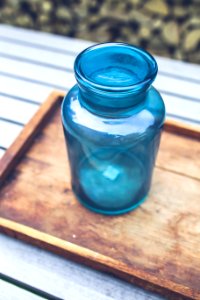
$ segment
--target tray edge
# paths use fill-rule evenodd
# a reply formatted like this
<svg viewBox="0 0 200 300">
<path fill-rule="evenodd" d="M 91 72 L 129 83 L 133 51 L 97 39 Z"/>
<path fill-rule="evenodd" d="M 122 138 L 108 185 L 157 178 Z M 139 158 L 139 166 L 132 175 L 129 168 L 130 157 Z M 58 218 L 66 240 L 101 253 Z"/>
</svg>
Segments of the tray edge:
<svg viewBox="0 0 200 300">
<path fill-rule="evenodd" d="M 153 275 L 147 275 L 143 272 L 139 270 L 127 267 L 125 264 L 109 257 L 91 250 L 56 237 L 40 231 L 28 226 L 0 217 L 0 232 L 1 232 L 7 235 L 21 240 L 57 254 L 100 271 L 107 272 L 120 278 L 153 292 L 157 292 L 172 299 L 197 299 L 191 290 L 186 287 L 184 288 L 180 285 L 165 279 L 161 280 L 157 277 Z M 98 256 L 98 261 L 96 260 Z"/>
<path fill-rule="evenodd" d="M 57 106 L 64 96 L 64 93 L 57 91 L 53 91 L 46 100 L 40 107 L 36 113 L 22 130 L 20 134 L 12 144 L 7 150 L 3 156 L 0 161 L 0 188 L 12 169 L 16 166 L 25 151 L 27 151 L 32 141 L 36 135 L 42 128 L 55 108 Z"/>
<path fill-rule="evenodd" d="M 191 125 L 190 124 L 186 124 L 181 122 L 172 120 L 170 119 L 166 119 L 164 125 L 164 130 L 169 132 L 186 136 L 189 138 L 193 138 L 200 139 L 200 127 Z"/>
</svg>

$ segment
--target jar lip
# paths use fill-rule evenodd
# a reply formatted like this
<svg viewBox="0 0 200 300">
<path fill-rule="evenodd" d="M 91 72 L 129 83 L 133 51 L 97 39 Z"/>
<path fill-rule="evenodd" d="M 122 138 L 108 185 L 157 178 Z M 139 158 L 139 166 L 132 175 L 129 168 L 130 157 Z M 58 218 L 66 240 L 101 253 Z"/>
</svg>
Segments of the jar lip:
<svg viewBox="0 0 200 300">
<path fill-rule="evenodd" d="M 101 43 L 93 45 L 87 48 L 80 53 L 78 55 L 75 60 L 74 64 L 75 76 L 78 82 L 91 87 L 91 88 L 100 90 L 108 92 L 128 92 L 137 89 L 142 85 L 143 86 L 149 86 L 154 80 L 156 76 L 158 71 L 158 67 L 157 63 L 155 59 L 150 53 L 143 49 L 137 46 L 126 43 L 120 42 L 108 42 L 104 43 Z M 150 71 L 145 78 L 132 84 L 124 86 L 111 86 L 109 85 L 96 83 L 94 80 L 88 78 L 84 73 L 81 67 L 81 60 L 84 59 L 84 56 L 93 51 L 103 48 L 107 48 L 108 47 L 124 47 L 129 49 L 143 57 L 150 66 Z"/>
</svg>

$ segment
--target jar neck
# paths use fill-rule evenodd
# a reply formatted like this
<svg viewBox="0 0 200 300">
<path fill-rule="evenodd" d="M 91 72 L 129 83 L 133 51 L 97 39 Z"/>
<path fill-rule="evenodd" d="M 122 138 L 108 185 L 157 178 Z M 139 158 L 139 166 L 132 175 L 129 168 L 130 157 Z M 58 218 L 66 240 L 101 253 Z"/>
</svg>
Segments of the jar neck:
<svg viewBox="0 0 200 300">
<path fill-rule="evenodd" d="M 78 82 L 79 88 L 79 98 L 82 106 L 93 113 L 103 116 L 108 117 L 122 117 L 129 116 L 132 111 L 140 107 L 144 104 L 147 92 L 148 92 L 149 88 L 138 91 L 131 91 L 122 93 L 112 92 L 104 92 L 92 89 L 86 88 L 82 86 Z"/>
</svg>

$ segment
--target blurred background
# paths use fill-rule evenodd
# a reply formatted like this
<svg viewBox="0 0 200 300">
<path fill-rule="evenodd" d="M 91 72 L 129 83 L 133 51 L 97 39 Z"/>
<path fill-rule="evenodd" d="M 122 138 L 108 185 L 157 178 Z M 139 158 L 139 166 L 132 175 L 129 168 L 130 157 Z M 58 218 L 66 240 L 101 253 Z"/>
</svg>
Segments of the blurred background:
<svg viewBox="0 0 200 300">
<path fill-rule="evenodd" d="M 47 32 L 94 41 L 94 42 L 117 41 L 128 42 L 142 47 L 155 54 L 200 64 L 200 0 L 94 0 L 0 0 L 0 22 Z"/>
</svg>

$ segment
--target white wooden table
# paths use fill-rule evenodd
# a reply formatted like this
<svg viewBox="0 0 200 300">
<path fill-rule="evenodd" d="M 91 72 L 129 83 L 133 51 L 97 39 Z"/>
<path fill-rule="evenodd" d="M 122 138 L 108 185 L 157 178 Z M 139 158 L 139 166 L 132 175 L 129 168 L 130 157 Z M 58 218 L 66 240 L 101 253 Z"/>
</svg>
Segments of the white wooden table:
<svg viewBox="0 0 200 300">
<path fill-rule="evenodd" d="M 83 49 L 91 45 L 90 42 L 16 28 L 0 24 L 0 158 L 15 139 L 19 133 L 51 91 L 57 89 L 67 91 L 75 82 L 73 71 L 73 63 L 76 56 Z M 33 299 L 68 299 L 81 300 L 138 299 L 163 299 L 163 298 L 145 291 L 116 278 L 77 264 L 40 249 L 0 234 L 0 273 L 10 277 L 13 283 L 13 278 L 19 281 L 16 285 L 26 284 L 39 289 L 35 294 L 28 292 L 29 287 L 25 286 L 20 288 L 0 278 L 0 299 L 4 300 Z M 156 57 L 159 67 L 159 73 L 154 85 L 162 94 L 165 101 L 168 118 L 200 126 L 200 66 L 173 60 L 166 58 Z M 38 296 L 43 294 L 43 298 Z"/>
</svg>

